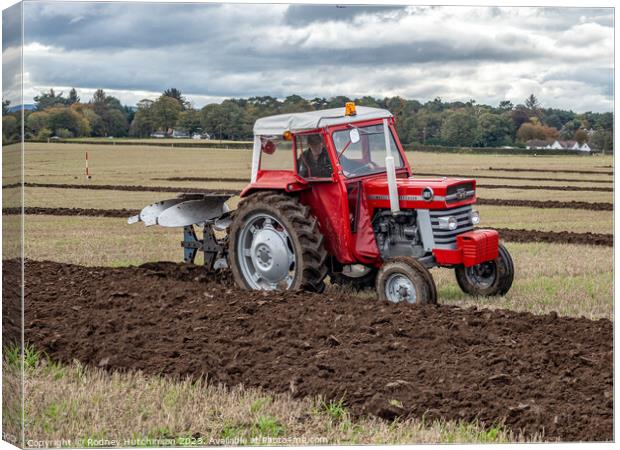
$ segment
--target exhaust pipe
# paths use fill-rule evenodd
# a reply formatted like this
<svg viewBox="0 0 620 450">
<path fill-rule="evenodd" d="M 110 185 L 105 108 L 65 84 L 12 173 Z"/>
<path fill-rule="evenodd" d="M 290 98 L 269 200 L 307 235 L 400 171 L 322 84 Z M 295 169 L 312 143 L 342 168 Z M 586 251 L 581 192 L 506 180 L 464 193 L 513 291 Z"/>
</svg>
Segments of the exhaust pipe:
<svg viewBox="0 0 620 450">
<path fill-rule="evenodd" d="M 398 190 L 397 189 L 395 165 L 391 150 L 391 137 L 387 119 L 383 119 L 383 123 L 386 149 L 386 158 L 385 158 L 387 178 L 388 182 L 388 191 L 390 203 L 390 208 L 393 215 L 400 213 Z"/>
</svg>

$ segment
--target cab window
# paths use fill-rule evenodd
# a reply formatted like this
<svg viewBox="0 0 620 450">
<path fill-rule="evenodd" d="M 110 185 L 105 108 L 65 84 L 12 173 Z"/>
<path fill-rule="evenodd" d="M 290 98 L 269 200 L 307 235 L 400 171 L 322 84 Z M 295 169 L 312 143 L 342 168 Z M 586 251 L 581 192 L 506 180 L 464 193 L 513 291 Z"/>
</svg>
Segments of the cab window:
<svg viewBox="0 0 620 450">
<path fill-rule="evenodd" d="M 297 166 L 297 172 L 301 177 L 308 178 L 327 178 L 331 179 L 333 171 L 327 148 L 322 135 L 318 133 L 312 134 L 297 135 L 296 140 Z"/>
<path fill-rule="evenodd" d="M 383 125 L 380 124 L 357 128 L 359 137 L 358 142 L 352 142 L 350 135 L 351 129 L 340 130 L 333 133 L 333 140 L 338 156 L 340 164 L 346 177 L 355 177 L 385 171 L 385 160 L 386 152 L 385 137 Z M 390 140 L 391 154 L 393 155 L 396 169 L 404 167 L 404 164 L 392 133 L 390 131 Z"/>
<path fill-rule="evenodd" d="M 286 140 L 281 136 L 260 136 L 261 144 L 260 170 L 293 170 L 292 153 L 292 143 L 290 140 Z"/>
</svg>

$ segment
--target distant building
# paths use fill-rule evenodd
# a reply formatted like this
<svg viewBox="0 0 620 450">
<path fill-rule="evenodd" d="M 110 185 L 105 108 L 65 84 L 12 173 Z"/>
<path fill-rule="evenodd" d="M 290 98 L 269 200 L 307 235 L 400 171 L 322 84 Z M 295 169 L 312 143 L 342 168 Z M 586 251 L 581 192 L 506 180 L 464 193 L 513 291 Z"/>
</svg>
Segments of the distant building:
<svg viewBox="0 0 620 450">
<path fill-rule="evenodd" d="M 526 142 L 526 149 L 555 150 L 569 150 L 587 152 L 591 152 L 591 149 L 586 142 L 580 146 L 578 142 L 571 140 L 566 141 L 554 140 L 531 140 Z"/>
</svg>

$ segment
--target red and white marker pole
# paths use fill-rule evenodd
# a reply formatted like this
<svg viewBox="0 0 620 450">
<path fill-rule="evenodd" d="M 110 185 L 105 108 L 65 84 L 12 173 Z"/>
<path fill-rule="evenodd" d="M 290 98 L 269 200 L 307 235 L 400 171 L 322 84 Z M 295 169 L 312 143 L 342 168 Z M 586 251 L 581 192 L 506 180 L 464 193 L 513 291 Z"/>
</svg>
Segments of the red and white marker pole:
<svg viewBox="0 0 620 450">
<path fill-rule="evenodd" d="M 85 175 L 87 179 L 90 179 L 91 177 L 89 172 L 88 157 L 88 152 L 85 152 Z"/>
</svg>

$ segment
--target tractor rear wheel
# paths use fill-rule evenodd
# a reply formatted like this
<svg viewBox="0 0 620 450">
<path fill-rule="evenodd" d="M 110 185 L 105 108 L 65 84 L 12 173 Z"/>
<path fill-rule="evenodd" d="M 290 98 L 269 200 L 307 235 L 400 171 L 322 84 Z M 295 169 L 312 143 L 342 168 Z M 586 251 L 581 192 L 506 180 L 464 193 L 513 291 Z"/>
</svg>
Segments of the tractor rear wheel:
<svg viewBox="0 0 620 450">
<path fill-rule="evenodd" d="M 396 257 L 385 262 L 377 274 L 376 285 L 377 294 L 380 300 L 386 300 L 395 303 L 406 302 L 412 304 L 433 304 L 437 303 L 437 295 L 436 286 L 431 274 L 425 266 L 415 259 L 411 257 Z"/>
<path fill-rule="evenodd" d="M 327 273 L 326 261 L 327 253 L 323 244 L 323 237 L 318 228 L 317 220 L 310 213 L 309 208 L 301 204 L 297 198 L 274 191 L 266 191 L 253 194 L 243 200 L 234 213 L 229 240 L 229 262 L 236 284 L 243 289 L 260 290 L 307 290 L 321 293 L 324 289 L 324 279 Z"/>
<path fill-rule="evenodd" d="M 514 277 L 514 267 L 512 259 L 507 249 L 500 243 L 498 257 L 494 260 L 479 264 L 471 267 L 457 266 L 455 270 L 456 279 L 463 292 L 475 296 L 501 296 L 506 294 L 509 290 L 512 284 Z"/>
</svg>

